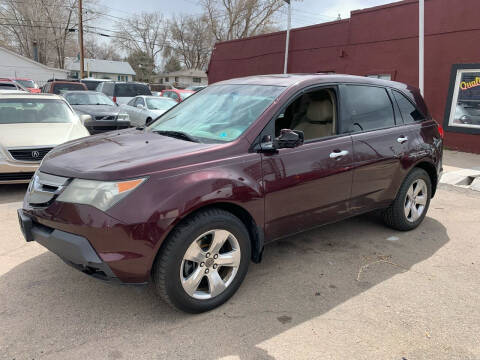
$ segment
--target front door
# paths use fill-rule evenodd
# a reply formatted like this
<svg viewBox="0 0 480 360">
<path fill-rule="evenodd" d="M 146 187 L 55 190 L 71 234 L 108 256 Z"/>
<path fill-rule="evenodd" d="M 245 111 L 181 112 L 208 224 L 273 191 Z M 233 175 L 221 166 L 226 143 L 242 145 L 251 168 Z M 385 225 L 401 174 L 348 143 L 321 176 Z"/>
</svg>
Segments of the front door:
<svg viewBox="0 0 480 360">
<path fill-rule="evenodd" d="M 265 225 L 266 241 L 282 237 L 343 218 L 348 216 L 348 201 L 350 197 L 352 178 L 352 140 L 350 135 L 337 135 L 338 99 L 336 88 L 321 88 L 306 93 L 294 99 L 276 120 L 275 131 L 277 137 L 281 128 L 304 131 L 305 144 L 293 149 L 280 149 L 277 153 L 262 153 L 262 163 L 265 198 Z"/>
</svg>

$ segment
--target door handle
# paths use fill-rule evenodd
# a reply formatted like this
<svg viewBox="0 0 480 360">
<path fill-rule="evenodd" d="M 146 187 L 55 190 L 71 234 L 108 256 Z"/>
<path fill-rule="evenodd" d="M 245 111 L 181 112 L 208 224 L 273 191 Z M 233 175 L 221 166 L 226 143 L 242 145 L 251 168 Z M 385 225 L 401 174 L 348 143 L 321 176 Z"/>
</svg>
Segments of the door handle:
<svg viewBox="0 0 480 360">
<path fill-rule="evenodd" d="M 334 159 L 348 155 L 349 152 L 346 150 L 342 150 L 344 151 L 335 151 L 331 153 L 330 154 L 330 158 L 333 159 Z"/>
<path fill-rule="evenodd" d="M 397 142 L 401 144 L 402 144 L 408 141 L 408 137 L 404 136 L 400 136 L 402 137 L 397 138 Z"/>
</svg>

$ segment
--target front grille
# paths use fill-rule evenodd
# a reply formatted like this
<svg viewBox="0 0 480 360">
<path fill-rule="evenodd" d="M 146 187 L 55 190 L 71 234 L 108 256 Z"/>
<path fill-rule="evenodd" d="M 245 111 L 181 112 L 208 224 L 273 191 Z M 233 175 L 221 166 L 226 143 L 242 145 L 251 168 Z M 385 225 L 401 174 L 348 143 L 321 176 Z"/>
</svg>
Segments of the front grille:
<svg viewBox="0 0 480 360">
<path fill-rule="evenodd" d="M 67 184 L 69 179 L 68 178 L 37 172 L 30 184 L 30 185 L 27 191 L 27 200 L 29 204 L 33 206 L 38 207 L 48 206 L 63 190 Z"/>
<path fill-rule="evenodd" d="M 50 147 L 48 148 L 35 148 L 23 149 L 9 150 L 9 152 L 14 159 L 20 161 L 25 161 L 40 162 L 45 156 L 52 148 Z"/>
<path fill-rule="evenodd" d="M 35 173 L 29 172 L 23 172 L 21 173 L 0 173 L 0 181 L 6 181 L 25 180 L 30 180 L 34 174 Z"/>
<path fill-rule="evenodd" d="M 113 121 L 111 120 L 116 120 L 116 115 L 110 115 L 106 116 L 95 116 L 95 120 L 103 120 L 107 121 L 108 120 Z"/>
</svg>

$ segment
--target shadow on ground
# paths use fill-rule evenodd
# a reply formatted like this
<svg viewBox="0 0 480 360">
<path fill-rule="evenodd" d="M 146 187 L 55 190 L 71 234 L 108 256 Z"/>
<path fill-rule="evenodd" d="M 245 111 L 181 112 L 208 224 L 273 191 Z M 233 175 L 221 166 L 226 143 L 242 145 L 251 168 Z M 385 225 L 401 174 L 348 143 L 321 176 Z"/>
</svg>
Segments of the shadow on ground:
<svg viewBox="0 0 480 360">
<path fill-rule="evenodd" d="M 170 357 L 214 359 L 233 354 L 241 358 L 270 359 L 269 355 L 257 345 L 293 327 L 318 316 L 421 262 L 430 257 L 449 241 L 444 225 L 428 217 L 419 228 L 407 233 L 399 233 L 383 227 L 374 216 L 368 215 L 334 224 L 280 241 L 267 246 L 263 263 L 251 266 L 246 279 L 239 291 L 227 304 L 209 313 L 192 316 L 172 310 L 157 299 L 151 286 L 139 287 L 109 285 L 90 278 L 72 269 L 51 253 L 44 253 L 17 266 L 0 278 L 0 352 L 12 358 L 37 358 L 45 356 L 64 358 L 92 358 L 132 358 L 133 354 L 155 354 L 156 358 Z M 394 241 L 386 239 L 392 236 L 399 237 Z"/>
<path fill-rule="evenodd" d="M 28 184 L 11 184 L 9 185 L 0 185 L 0 204 L 15 202 L 19 201 L 23 201 L 24 196 L 28 187 Z"/>
</svg>

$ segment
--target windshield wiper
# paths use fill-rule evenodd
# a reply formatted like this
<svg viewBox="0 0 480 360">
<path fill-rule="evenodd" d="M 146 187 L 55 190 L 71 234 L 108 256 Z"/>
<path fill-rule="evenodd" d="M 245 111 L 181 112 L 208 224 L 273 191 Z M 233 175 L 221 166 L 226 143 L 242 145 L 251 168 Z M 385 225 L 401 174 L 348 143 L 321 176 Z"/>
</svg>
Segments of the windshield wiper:
<svg viewBox="0 0 480 360">
<path fill-rule="evenodd" d="M 185 140 L 193 142 L 200 142 L 199 140 L 186 133 L 180 131 L 162 130 L 156 130 L 152 132 L 162 135 Z"/>
</svg>

